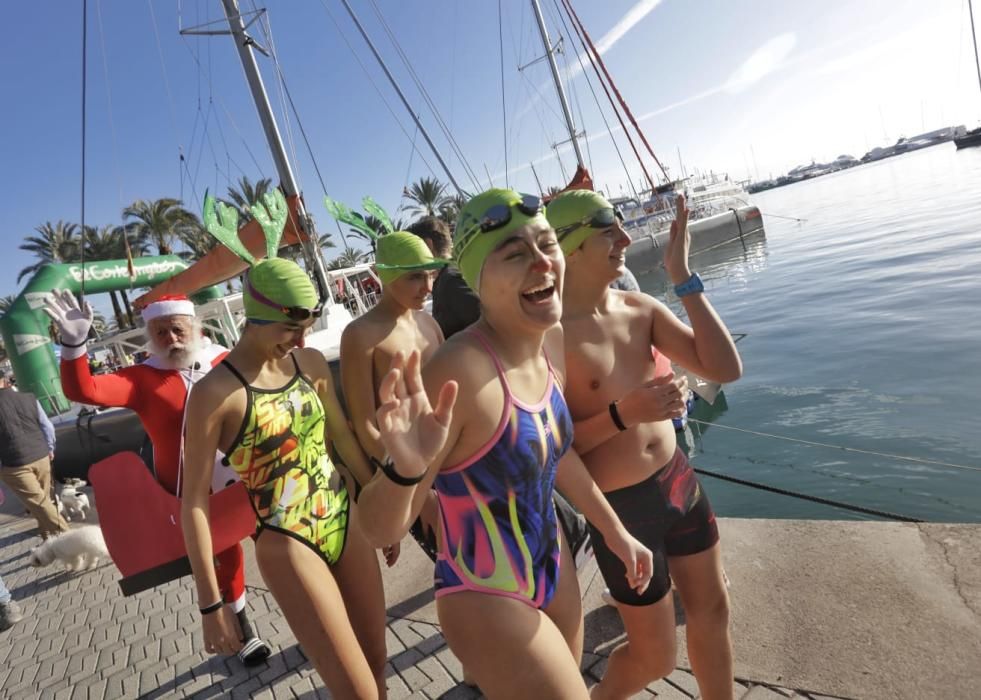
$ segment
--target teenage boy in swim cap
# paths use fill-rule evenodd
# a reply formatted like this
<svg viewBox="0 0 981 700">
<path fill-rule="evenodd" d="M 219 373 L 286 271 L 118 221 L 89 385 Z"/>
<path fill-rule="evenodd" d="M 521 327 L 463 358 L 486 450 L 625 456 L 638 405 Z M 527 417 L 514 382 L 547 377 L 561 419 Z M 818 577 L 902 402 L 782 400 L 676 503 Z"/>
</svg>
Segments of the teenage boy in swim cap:
<svg viewBox="0 0 981 700">
<path fill-rule="evenodd" d="M 378 304 L 346 326 L 341 338 L 341 381 L 349 416 L 361 445 L 370 458 L 384 460 L 385 449 L 370 430 L 379 404 L 377 393 L 382 379 L 387 372 L 396 353 L 418 351 L 423 363 L 427 362 L 444 339 L 438 323 L 422 309 L 432 289 L 434 273 L 448 262 L 434 258 L 424 241 L 412 233 L 399 231 L 378 237 L 376 243 L 376 271 L 384 286 Z M 435 530 L 435 501 L 423 514 L 423 519 L 430 532 Z M 382 549 L 390 567 L 398 557 L 399 547 L 397 543 Z M 431 544 L 419 543 L 430 557 L 435 557 L 434 538 Z M 414 533 L 420 538 L 423 534 L 417 527 Z"/>
<path fill-rule="evenodd" d="M 703 699 L 733 698 L 732 652 L 728 626 L 729 602 L 723 577 L 717 527 L 712 509 L 684 454 L 678 449 L 671 418 L 682 415 L 688 385 L 671 372 L 671 360 L 712 381 L 731 382 L 741 376 L 741 361 L 727 329 L 706 298 L 699 279 L 689 268 L 688 212 L 683 196 L 678 196 L 676 216 L 664 254 L 664 264 L 692 326 L 685 325 L 663 304 L 645 293 L 611 290 L 608 285 L 623 273 L 626 248 L 631 242 L 605 198 L 591 191 L 569 191 L 552 200 L 546 212 L 567 260 L 562 319 L 567 369 L 565 395 L 575 422 L 575 446 L 588 470 L 630 533 L 654 552 L 655 572 L 648 590 L 639 593 L 623 584 L 624 566 L 606 547 L 602 534 L 593 529 L 594 553 L 624 623 L 628 639 L 612 652 L 606 675 L 593 691 L 592 698 L 628 698 L 675 668 L 675 616 L 670 591 L 672 578 L 684 603 L 687 625 L 688 653 Z"/>
</svg>

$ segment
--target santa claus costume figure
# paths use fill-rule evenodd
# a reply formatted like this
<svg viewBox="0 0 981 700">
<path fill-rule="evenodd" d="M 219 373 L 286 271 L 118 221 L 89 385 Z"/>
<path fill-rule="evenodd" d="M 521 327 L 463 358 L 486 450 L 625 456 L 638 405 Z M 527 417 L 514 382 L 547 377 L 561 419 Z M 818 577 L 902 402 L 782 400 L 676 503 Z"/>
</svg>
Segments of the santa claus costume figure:
<svg viewBox="0 0 981 700">
<path fill-rule="evenodd" d="M 93 405 L 130 408 L 138 415 L 152 443 L 155 479 L 171 493 L 178 493 L 183 417 L 189 389 L 228 353 L 227 349 L 211 342 L 203 333 L 192 302 L 185 296 L 166 296 L 146 306 L 142 313 L 149 339 L 150 356 L 143 362 L 112 373 L 93 376 L 89 368 L 86 343 L 93 317 L 92 307 L 86 302 L 82 309 L 72 292 L 55 290 L 47 297 L 45 309 L 57 326 L 62 341 L 61 376 L 63 392 L 72 401 Z M 244 642 L 238 656 L 245 665 L 255 665 L 269 656 L 270 647 L 255 635 L 245 613 L 244 557 L 241 544 L 216 554 L 216 571 L 222 596 L 237 619 Z M 225 486 L 221 476 L 216 476 L 216 488 Z"/>
</svg>

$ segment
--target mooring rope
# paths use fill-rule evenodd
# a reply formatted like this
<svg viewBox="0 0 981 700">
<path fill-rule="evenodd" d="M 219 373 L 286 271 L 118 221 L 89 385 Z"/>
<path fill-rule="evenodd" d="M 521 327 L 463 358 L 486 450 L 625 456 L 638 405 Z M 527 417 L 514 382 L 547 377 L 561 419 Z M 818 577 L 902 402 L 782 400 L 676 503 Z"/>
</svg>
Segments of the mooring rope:
<svg viewBox="0 0 981 700">
<path fill-rule="evenodd" d="M 695 419 L 688 417 L 689 422 L 758 436 L 813 446 L 828 448 L 868 455 L 934 466 L 938 466 L 971 471 L 981 472 L 981 467 L 900 455 L 813 441 L 768 433 Z"/>
<path fill-rule="evenodd" d="M 923 520 L 882 510 L 864 507 L 784 489 L 699 468 L 693 467 L 694 471 L 699 474 L 727 481 L 752 488 L 834 507 L 855 512 L 903 522 L 922 523 Z"/>
</svg>

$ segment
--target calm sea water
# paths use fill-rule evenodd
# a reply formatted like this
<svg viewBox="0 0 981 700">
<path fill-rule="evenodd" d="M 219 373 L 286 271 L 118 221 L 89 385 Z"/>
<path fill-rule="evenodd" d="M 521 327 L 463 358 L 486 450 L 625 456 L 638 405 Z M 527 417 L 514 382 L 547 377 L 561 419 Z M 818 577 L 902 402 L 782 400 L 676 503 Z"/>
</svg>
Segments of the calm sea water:
<svg viewBox="0 0 981 700">
<path fill-rule="evenodd" d="M 981 521 L 981 264 L 981 149 L 957 150 L 947 144 L 752 196 L 764 215 L 766 235 L 696 255 L 692 265 L 704 279 L 712 301 L 734 333 L 747 334 L 738 344 L 744 363 L 744 378 L 726 388 L 724 405 L 717 406 L 710 427 L 694 425 L 690 437 L 697 466 L 801 492 L 934 521 Z M 703 481 L 719 514 L 739 517 L 865 518 L 859 515 L 704 477 Z M 973 467 L 974 471 L 795 443 L 728 430 L 723 425 L 804 440 Z M 661 273 L 642 275 L 641 285 L 680 312 L 682 307 L 668 291 Z M 800 217 L 802 224 L 768 215 Z"/>
</svg>

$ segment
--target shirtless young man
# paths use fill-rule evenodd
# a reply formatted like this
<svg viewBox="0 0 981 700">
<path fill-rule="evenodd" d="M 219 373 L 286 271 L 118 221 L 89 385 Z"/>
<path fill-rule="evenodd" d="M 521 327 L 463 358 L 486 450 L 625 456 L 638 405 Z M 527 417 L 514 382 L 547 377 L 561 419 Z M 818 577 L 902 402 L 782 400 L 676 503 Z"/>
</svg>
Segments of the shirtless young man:
<svg viewBox="0 0 981 700">
<path fill-rule="evenodd" d="M 575 191 L 562 194 L 548 206 L 547 216 L 568 259 L 563 305 L 567 375 L 565 394 L 575 422 L 575 446 L 587 468 L 628 531 L 654 552 L 655 570 L 650 587 L 641 595 L 623 585 L 623 564 L 609 553 L 601 534 L 593 530 L 594 552 L 627 631 L 627 640 L 613 652 L 605 678 L 593 691 L 592 698 L 628 698 L 674 669 L 676 647 L 671 579 L 676 584 L 685 608 L 689 657 L 703 699 L 732 698 L 732 652 L 728 626 L 729 602 L 723 578 L 717 527 L 712 509 L 684 454 L 678 449 L 671 418 L 682 415 L 687 387 L 685 381 L 672 375 L 670 360 L 712 381 L 729 382 L 741 376 L 741 362 L 729 332 L 708 301 L 688 263 L 689 238 L 684 197 L 680 197 L 663 260 L 692 325 L 686 326 L 663 304 L 645 293 L 610 290 L 608 284 L 621 275 L 630 239 L 615 216 L 612 205 L 595 192 Z"/>
<path fill-rule="evenodd" d="M 341 377 L 345 399 L 357 437 L 368 456 L 381 460 L 386 451 L 369 430 L 368 424 L 373 423 L 378 405 L 377 392 L 382 379 L 388 371 L 396 352 L 401 351 L 406 354 L 418 349 L 424 365 L 444 339 L 439 326 L 430 314 L 422 309 L 432 289 L 433 271 L 445 265 L 445 261 L 435 259 L 422 239 L 408 232 L 400 231 L 379 237 L 377 241 L 376 269 L 384 287 L 377 305 L 345 327 L 341 342 Z"/>
<path fill-rule="evenodd" d="M 422 309 L 432 289 L 434 271 L 447 263 L 434 258 L 423 239 L 411 233 L 399 231 L 379 237 L 376 244 L 376 271 L 383 284 L 381 296 L 377 304 L 365 314 L 351 322 L 343 331 L 341 343 L 341 381 L 348 412 L 358 439 L 367 456 L 382 461 L 386 451 L 371 431 L 378 406 L 378 389 L 396 353 L 418 351 L 423 364 L 430 359 L 444 339 L 439 326 L 432 316 Z M 435 558 L 435 536 L 426 538 L 419 523 L 413 526 L 413 534 L 429 557 Z M 436 523 L 435 499 L 422 515 L 429 531 L 434 531 Z M 399 553 L 398 543 L 383 548 L 387 564 L 394 565 Z"/>
</svg>

